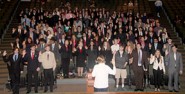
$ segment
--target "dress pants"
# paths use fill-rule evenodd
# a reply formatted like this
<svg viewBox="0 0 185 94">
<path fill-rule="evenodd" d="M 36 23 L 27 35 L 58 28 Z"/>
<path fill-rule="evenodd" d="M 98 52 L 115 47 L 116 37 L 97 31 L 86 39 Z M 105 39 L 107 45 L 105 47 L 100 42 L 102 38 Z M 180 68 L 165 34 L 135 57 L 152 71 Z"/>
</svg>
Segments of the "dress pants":
<svg viewBox="0 0 185 94">
<path fill-rule="evenodd" d="M 34 83 L 34 87 L 35 91 L 38 91 L 38 73 L 35 69 L 35 71 L 31 70 L 28 70 L 28 92 L 32 91 L 31 90 L 32 84 L 33 81 Z"/>
<path fill-rule="evenodd" d="M 68 78 L 69 76 L 69 70 L 70 58 L 62 58 L 63 70 L 64 78 Z"/>
<path fill-rule="evenodd" d="M 156 69 L 153 69 L 154 81 L 155 88 L 160 88 L 161 82 L 162 84 L 162 77 L 163 71 L 159 69 L 155 70 Z"/>
<path fill-rule="evenodd" d="M 50 91 L 53 91 L 54 77 L 53 73 L 53 69 L 52 68 L 50 69 L 44 69 L 44 82 L 46 92 L 48 89 L 48 84 L 50 87 Z"/>
<path fill-rule="evenodd" d="M 20 76 L 20 72 L 19 71 L 17 72 L 13 72 L 13 70 L 11 74 L 10 72 L 11 85 L 11 89 L 12 87 L 13 94 L 19 94 L 19 90 Z"/>
<path fill-rule="evenodd" d="M 179 91 L 179 83 L 178 85 L 179 81 L 179 73 L 177 69 L 173 70 L 175 71 L 168 72 L 168 78 L 169 76 L 168 84 L 168 88 L 171 92 L 174 88 L 174 90 Z M 173 81 L 174 79 L 174 83 Z M 173 88 L 173 86 L 174 86 L 174 87 Z"/>
<path fill-rule="evenodd" d="M 137 68 L 133 69 L 135 82 L 136 89 L 138 89 L 143 90 L 143 86 L 144 74 L 143 67 L 142 66 L 140 67 L 138 66 Z"/>
</svg>

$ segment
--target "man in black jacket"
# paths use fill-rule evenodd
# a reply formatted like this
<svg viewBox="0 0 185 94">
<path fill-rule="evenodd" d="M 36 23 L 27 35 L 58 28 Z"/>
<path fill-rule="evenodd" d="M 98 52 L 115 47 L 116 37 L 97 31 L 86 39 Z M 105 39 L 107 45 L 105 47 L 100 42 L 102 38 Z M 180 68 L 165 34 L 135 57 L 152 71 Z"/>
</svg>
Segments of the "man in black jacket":
<svg viewBox="0 0 185 94">
<path fill-rule="evenodd" d="M 40 64 L 38 60 L 39 52 L 36 52 L 36 48 L 34 44 L 32 45 L 31 46 L 31 51 L 28 53 L 26 53 L 24 49 L 23 54 L 23 61 L 26 62 L 27 62 L 27 68 L 28 78 L 28 82 L 27 93 L 30 93 L 31 91 L 32 80 L 34 82 L 35 92 L 36 93 L 38 93 L 38 72 L 40 69 Z"/>
<path fill-rule="evenodd" d="M 69 46 L 69 41 L 67 40 L 66 39 L 64 45 L 62 45 L 59 51 L 61 54 L 61 58 L 63 69 L 64 78 L 69 78 L 69 66 L 72 53 L 71 54 L 72 50 L 72 49 L 70 45 Z"/>
<path fill-rule="evenodd" d="M 3 61 L 6 62 L 7 62 L 7 63 L 9 74 L 11 81 L 11 88 L 13 92 L 13 94 L 19 94 L 19 89 L 20 77 L 20 73 L 22 69 L 22 57 L 20 53 L 19 55 L 19 50 L 18 48 L 14 48 L 14 52 L 8 56 L 8 59 L 7 57 L 7 53 L 5 50 L 3 53 Z"/>
</svg>

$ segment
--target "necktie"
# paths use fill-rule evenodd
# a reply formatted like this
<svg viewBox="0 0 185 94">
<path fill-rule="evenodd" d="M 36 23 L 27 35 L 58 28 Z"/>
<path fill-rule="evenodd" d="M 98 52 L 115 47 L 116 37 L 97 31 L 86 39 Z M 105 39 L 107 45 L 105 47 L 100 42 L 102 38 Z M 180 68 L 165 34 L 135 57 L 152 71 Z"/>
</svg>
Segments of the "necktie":
<svg viewBox="0 0 185 94">
<path fill-rule="evenodd" d="M 150 43 L 153 43 L 152 37 L 150 41 L 152 42 Z"/>
<path fill-rule="evenodd" d="M 54 45 L 53 43 L 52 50 L 53 52 L 54 49 Z"/>
<path fill-rule="evenodd" d="M 14 55 L 14 61 L 18 60 L 17 59 L 17 55 Z"/>
<path fill-rule="evenodd" d="M 155 51 L 157 48 L 157 44 L 155 44 Z"/>
<path fill-rule="evenodd" d="M 41 49 L 45 48 L 44 47 L 42 43 L 41 45 Z"/>
<path fill-rule="evenodd" d="M 176 61 L 176 53 L 174 53 L 174 58 Z"/>
<path fill-rule="evenodd" d="M 80 49 L 80 53 L 82 53 L 82 49 Z"/>
<path fill-rule="evenodd" d="M 31 56 L 33 60 L 34 58 L 34 52 L 32 52 L 32 56 Z"/>
<path fill-rule="evenodd" d="M 176 61 L 176 53 L 174 53 L 174 60 Z M 175 69 L 176 67 L 176 62 L 175 63 Z"/>
<path fill-rule="evenodd" d="M 49 54 L 47 54 L 47 60 L 49 60 Z"/>
<path fill-rule="evenodd" d="M 138 51 L 138 66 L 141 66 L 141 53 L 142 52 Z"/>
<path fill-rule="evenodd" d="M 68 46 L 66 46 L 66 51 L 68 51 Z"/>
</svg>

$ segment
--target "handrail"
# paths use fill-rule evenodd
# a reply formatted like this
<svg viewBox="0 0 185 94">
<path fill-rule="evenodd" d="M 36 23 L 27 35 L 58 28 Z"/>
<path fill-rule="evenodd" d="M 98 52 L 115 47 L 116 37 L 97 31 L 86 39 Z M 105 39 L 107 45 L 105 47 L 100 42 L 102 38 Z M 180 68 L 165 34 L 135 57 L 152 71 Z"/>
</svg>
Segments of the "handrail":
<svg viewBox="0 0 185 94">
<path fill-rule="evenodd" d="M 177 32 L 176 28 L 171 20 L 167 14 L 167 13 L 164 7 L 162 5 L 162 9 L 164 13 L 167 18 L 168 22 L 170 23 L 171 27 L 173 30 L 173 31 L 178 35 L 176 36 L 180 38 L 180 42 L 182 45 L 183 41 L 182 43 L 183 40 L 182 37 L 179 37 L 179 32 Z"/>
<path fill-rule="evenodd" d="M 22 0 L 17 0 L 16 7 L 14 9 L 16 10 L 14 10 L 12 15 L 8 23 L 8 24 L 5 29 L 2 35 L 1 40 L 1 42 L 4 38 L 5 34 L 6 34 L 9 27 L 15 15 L 15 13 L 16 13 L 21 1 Z"/>
</svg>

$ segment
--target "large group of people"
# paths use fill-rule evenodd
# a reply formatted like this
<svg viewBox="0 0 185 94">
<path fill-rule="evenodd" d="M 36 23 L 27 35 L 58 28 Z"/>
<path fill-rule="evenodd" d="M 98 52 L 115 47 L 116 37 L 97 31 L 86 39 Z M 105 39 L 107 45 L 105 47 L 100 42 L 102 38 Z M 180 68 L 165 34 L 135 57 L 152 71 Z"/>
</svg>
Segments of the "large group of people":
<svg viewBox="0 0 185 94">
<path fill-rule="evenodd" d="M 181 53 L 177 52 L 177 46 L 172 41 L 166 28 L 160 26 L 160 21 L 151 17 L 147 17 L 147 13 L 142 14 L 134 13 L 131 9 L 127 12 L 117 11 L 110 12 L 104 8 L 80 9 L 77 6 L 73 11 L 71 8 L 70 3 L 67 3 L 66 8 L 57 8 L 53 11 L 49 11 L 39 8 L 23 9 L 18 16 L 20 24 L 17 28 L 12 28 L 12 37 L 15 38 L 15 42 L 11 43 L 12 48 L 14 51 L 7 59 L 7 52 L 4 50 L 3 57 L 5 62 L 11 61 L 8 64 L 9 72 L 11 80 L 11 84 L 14 94 L 19 94 L 20 75 L 24 72 L 25 68 L 28 70 L 26 71 L 28 82 L 27 89 L 27 93 L 31 92 L 32 83 L 37 94 L 38 91 L 39 79 L 43 77 L 44 92 L 48 92 L 48 86 L 50 86 L 50 91 L 53 92 L 53 86 L 58 74 L 62 73 L 64 78 L 70 78 L 69 72 L 74 72 L 75 77 L 86 77 L 85 72 L 92 72 L 92 76 L 96 78 L 94 83 L 95 91 L 108 91 L 108 73 L 115 75 L 116 81 L 116 88 L 119 88 L 119 78 L 121 78 L 122 85 L 120 86 L 124 89 L 125 78 L 127 78 L 127 71 L 126 67 L 130 66 L 134 73 L 134 80 L 136 88 L 135 91 L 144 91 L 144 75 L 149 72 L 149 65 L 153 64 L 153 69 L 155 91 L 160 91 L 161 81 L 164 74 L 168 74 L 169 79 L 168 86 L 169 91 L 179 91 L 178 82 L 179 74 L 182 74 L 183 66 Z M 70 64 L 74 64 L 74 68 L 70 68 Z"/>
</svg>

